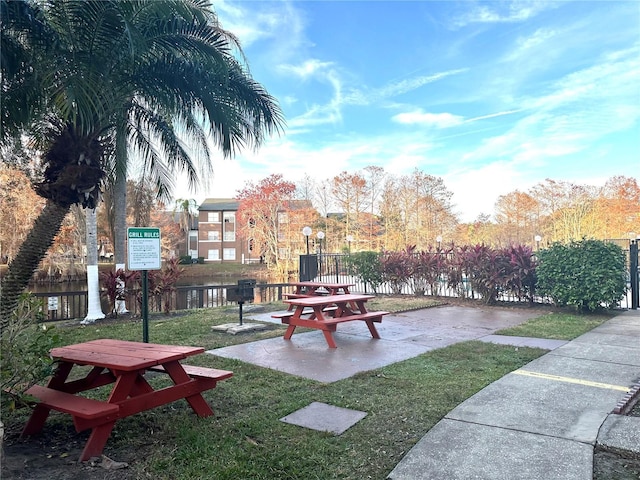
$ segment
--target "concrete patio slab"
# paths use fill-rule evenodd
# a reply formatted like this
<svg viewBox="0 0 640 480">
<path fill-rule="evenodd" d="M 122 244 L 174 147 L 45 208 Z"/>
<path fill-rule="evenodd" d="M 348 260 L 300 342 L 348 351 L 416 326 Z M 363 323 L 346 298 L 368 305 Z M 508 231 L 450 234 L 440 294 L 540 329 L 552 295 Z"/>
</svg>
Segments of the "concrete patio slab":
<svg viewBox="0 0 640 480">
<path fill-rule="evenodd" d="M 493 383 L 471 397 L 447 414 L 445 418 L 545 435 L 594 444 L 603 420 L 625 393 L 619 389 L 605 388 L 587 383 L 574 383 L 563 379 L 574 380 L 577 372 L 560 371 L 553 368 L 547 377 L 525 375 L 514 372 Z M 530 364 L 522 369 L 526 372 L 535 370 Z M 610 382 L 620 378 L 611 378 Z"/>
<path fill-rule="evenodd" d="M 610 414 L 607 418 L 601 428 L 598 438 L 598 444 L 610 448 L 636 453 L 640 453 L 640 417 Z"/>
<path fill-rule="evenodd" d="M 640 338 L 640 326 L 627 321 L 623 323 L 606 323 L 595 328 L 588 333 L 608 334 L 615 335 L 621 335 L 627 337 L 633 337 L 637 339 Z"/>
<path fill-rule="evenodd" d="M 335 406 L 319 402 L 314 402 L 309 405 L 286 416 L 279 420 L 291 424 L 319 431 L 332 433 L 335 435 L 340 435 L 365 417 L 368 413 L 359 411 Z"/>
<path fill-rule="evenodd" d="M 588 445 L 557 438 L 489 426 L 444 419 L 434 426 L 403 459 L 387 477 L 393 480 L 439 479 L 454 480 L 466 480 L 470 479 L 483 480 L 592 480 L 592 448 Z"/>
<path fill-rule="evenodd" d="M 594 344 L 574 341 L 554 350 L 552 354 L 563 356 L 600 361 L 625 365 L 633 365 L 640 368 L 640 351 L 636 348 L 603 344 Z"/>
<path fill-rule="evenodd" d="M 582 343 L 601 344 L 634 348 L 639 343 L 639 338 L 632 335 L 627 336 L 622 334 L 602 333 L 593 330 L 582 335 L 574 340 L 576 342 Z"/>
<path fill-rule="evenodd" d="M 629 365 L 603 362 L 597 359 L 595 360 L 580 358 L 575 358 L 564 355 L 557 354 L 558 350 L 556 350 L 534 360 L 521 368 L 524 370 L 578 379 L 587 382 L 597 382 L 608 384 L 616 385 L 629 388 L 635 384 L 638 377 L 638 368 L 633 365 Z"/>
<path fill-rule="evenodd" d="M 356 335 L 333 333 L 339 348 L 329 349 L 321 331 L 294 334 L 292 339 L 288 341 L 280 337 L 211 350 L 206 353 L 222 357 L 235 359 L 317 381 L 328 383 L 351 377 L 357 373 L 378 368 L 417 356 L 429 350 L 428 346 L 403 344 Z"/>
<path fill-rule="evenodd" d="M 280 337 L 211 350 L 207 353 L 227 358 L 231 358 L 322 382 L 332 382 L 347 378 L 357 373 L 382 367 L 417 356 L 428 351 L 463 341 L 481 338 L 493 333 L 498 329 L 518 325 L 540 314 L 521 309 L 494 309 L 451 306 L 444 306 L 385 316 L 380 324 L 375 325 L 382 339 L 372 339 L 364 322 L 350 322 L 339 325 L 334 337 L 339 348 L 329 349 L 321 331 L 295 333 L 289 342 Z M 251 321 L 261 320 L 280 323 L 280 319 L 271 319 L 272 312 L 252 314 Z"/>
</svg>

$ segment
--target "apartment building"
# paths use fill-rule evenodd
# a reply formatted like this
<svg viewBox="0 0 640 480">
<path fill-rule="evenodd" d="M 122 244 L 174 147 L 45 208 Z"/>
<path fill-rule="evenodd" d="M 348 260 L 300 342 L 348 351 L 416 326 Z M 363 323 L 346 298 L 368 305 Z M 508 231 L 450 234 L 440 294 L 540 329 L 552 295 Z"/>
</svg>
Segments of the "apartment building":
<svg viewBox="0 0 640 480">
<path fill-rule="evenodd" d="M 237 219 L 237 212 L 239 204 L 237 200 L 225 198 L 208 198 L 199 206 L 198 223 L 198 256 L 203 257 L 205 262 L 226 262 L 251 263 L 259 261 L 259 254 L 255 252 L 249 242 L 239 234 L 239 227 Z"/>
</svg>

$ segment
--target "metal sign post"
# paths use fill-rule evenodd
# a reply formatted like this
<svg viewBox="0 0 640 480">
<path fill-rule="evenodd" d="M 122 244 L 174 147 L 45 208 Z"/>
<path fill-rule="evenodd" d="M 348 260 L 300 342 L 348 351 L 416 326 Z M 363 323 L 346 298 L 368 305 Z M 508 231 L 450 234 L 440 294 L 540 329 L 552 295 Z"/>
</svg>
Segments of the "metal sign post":
<svg viewBox="0 0 640 480">
<path fill-rule="evenodd" d="M 143 342 L 149 343 L 148 318 L 148 270 L 159 270 L 161 266 L 160 228 L 140 227 L 131 227 L 127 229 L 128 247 L 128 266 L 129 270 L 142 270 L 142 302 L 141 311 L 143 323 Z"/>
<path fill-rule="evenodd" d="M 631 240 L 629 252 L 630 254 L 630 280 L 632 309 L 639 309 L 640 298 L 639 287 L 640 282 L 639 259 L 639 253 L 638 244 L 639 240 Z"/>
</svg>

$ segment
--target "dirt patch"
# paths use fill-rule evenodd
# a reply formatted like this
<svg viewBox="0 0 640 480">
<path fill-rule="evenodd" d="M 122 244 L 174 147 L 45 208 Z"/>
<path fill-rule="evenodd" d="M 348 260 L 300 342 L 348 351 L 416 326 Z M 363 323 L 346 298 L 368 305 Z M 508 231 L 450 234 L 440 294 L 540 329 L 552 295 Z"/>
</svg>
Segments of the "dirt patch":
<svg viewBox="0 0 640 480">
<path fill-rule="evenodd" d="M 597 447 L 594 456 L 594 471 L 593 480 L 640 480 L 640 455 L 634 452 L 611 450 Z M 635 403 L 627 415 L 640 417 L 640 398 L 635 398 L 631 400 Z"/>
<path fill-rule="evenodd" d="M 609 451 L 598 448 L 594 454 L 594 465 L 593 480 L 636 480 L 640 479 L 640 456 L 627 452 Z"/>
<path fill-rule="evenodd" d="M 78 462 L 83 447 L 88 436 L 87 432 L 79 434 L 70 426 L 67 428 L 47 425 L 42 434 L 19 439 L 19 432 L 8 432 L 3 443 L 2 471 L 1 479 L 54 480 L 113 480 L 120 479 L 124 480 L 140 478 L 131 464 L 136 462 L 142 453 L 139 449 L 132 449 L 122 448 L 109 452 L 110 458 L 105 461 L 103 458 L 96 458 L 86 462 Z M 112 468 L 118 467 L 118 463 L 109 463 L 109 460 L 130 464 L 127 468 Z"/>
</svg>

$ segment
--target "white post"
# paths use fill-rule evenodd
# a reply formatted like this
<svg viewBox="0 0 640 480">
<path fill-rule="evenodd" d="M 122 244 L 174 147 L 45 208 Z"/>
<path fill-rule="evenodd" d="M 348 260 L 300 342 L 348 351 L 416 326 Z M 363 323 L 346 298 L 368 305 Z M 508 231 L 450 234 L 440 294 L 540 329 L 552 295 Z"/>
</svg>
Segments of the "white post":
<svg viewBox="0 0 640 480">
<path fill-rule="evenodd" d="M 122 295 L 116 295 L 115 306 L 115 312 L 117 315 L 129 313 L 128 309 L 126 307 L 126 299 L 124 298 L 125 284 L 118 288 L 122 288 Z M 125 264 L 115 264 L 115 271 L 117 272 L 120 270 L 125 271 Z M 117 298 L 121 296 L 123 298 Z"/>
<path fill-rule="evenodd" d="M 101 309 L 100 296 L 98 261 L 97 236 L 97 230 L 96 209 L 85 209 L 86 221 L 87 262 L 87 284 L 88 298 L 87 307 L 88 311 L 86 317 L 81 323 L 88 324 L 95 322 L 95 320 L 104 318 L 105 316 Z"/>
</svg>

